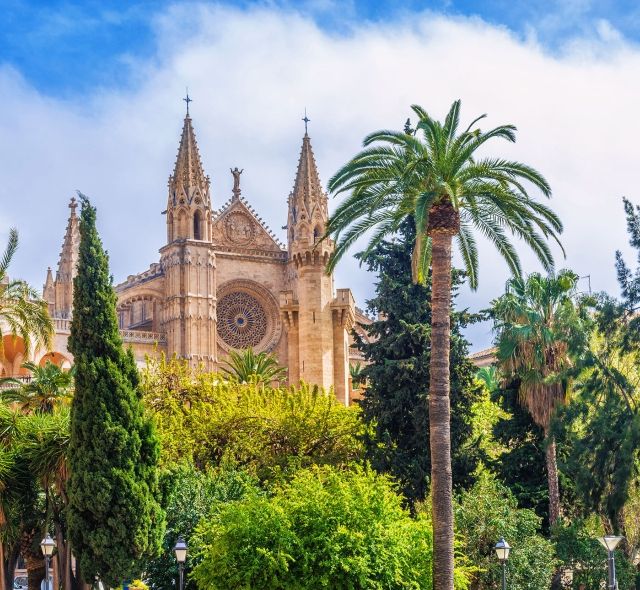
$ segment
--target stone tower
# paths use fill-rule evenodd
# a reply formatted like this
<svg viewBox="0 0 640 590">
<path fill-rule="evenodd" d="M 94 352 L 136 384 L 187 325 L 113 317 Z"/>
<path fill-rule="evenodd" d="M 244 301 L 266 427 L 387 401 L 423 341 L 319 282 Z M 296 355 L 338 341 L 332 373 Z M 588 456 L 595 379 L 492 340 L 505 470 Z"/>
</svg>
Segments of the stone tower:
<svg viewBox="0 0 640 590">
<path fill-rule="evenodd" d="M 349 289 L 340 289 L 335 297 L 333 275 L 326 272 L 328 260 L 334 249 L 334 242 L 328 239 L 322 240 L 328 215 L 328 197 L 322 190 L 309 135 L 305 132 L 293 189 L 289 197 L 287 226 L 290 290 L 281 293 L 281 307 L 288 332 L 289 381 L 294 383 L 301 379 L 328 388 L 334 386 L 336 397 L 348 404 L 348 350 L 349 332 L 353 325 L 355 310 L 354 301 Z"/>
<path fill-rule="evenodd" d="M 49 306 L 49 312 L 52 317 L 67 319 L 71 318 L 73 306 L 73 280 L 77 272 L 76 266 L 78 261 L 80 236 L 79 231 L 79 221 L 76 213 L 77 203 L 73 197 L 69 202 L 70 214 L 62 247 L 55 279 L 53 279 L 51 268 L 48 269 L 46 280 L 43 291 L 43 297 Z"/>
<path fill-rule="evenodd" d="M 161 258 L 160 263 L 165 276 L 165 295 L 161 317 L 161 330 L 166 334 L 167 349 L 188 360 L 194 365 L 202 364 L 208 369 L 212 369 L 216 360 L 216 280 L 215 275 L 216 259 L 211 239 L 211 221 L 210 180 L 204 173 L 187 104 L 187 109 L 174 171 L 169 180 L 167 214 L 167 244 L 160 250 Z"/>
</svg>

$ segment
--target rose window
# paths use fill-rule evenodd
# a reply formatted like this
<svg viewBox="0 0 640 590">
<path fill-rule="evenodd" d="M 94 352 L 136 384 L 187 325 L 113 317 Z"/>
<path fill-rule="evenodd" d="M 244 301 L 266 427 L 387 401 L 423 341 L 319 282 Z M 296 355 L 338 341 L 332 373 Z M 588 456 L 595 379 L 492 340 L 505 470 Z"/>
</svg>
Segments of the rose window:
<svg viewBox="0 0 640 590">
<path fill-rule="evenodd" d="M 257 346 L 263 339 L 267 332 L 267 319 L 264 309 L 258 300 L 247 292 L 236 291 L 224 295 L 218 302 L 217 310 L 218 324 L 218 333 L 225 344 L 236 349 L 242 349 Z"/>
</svg>

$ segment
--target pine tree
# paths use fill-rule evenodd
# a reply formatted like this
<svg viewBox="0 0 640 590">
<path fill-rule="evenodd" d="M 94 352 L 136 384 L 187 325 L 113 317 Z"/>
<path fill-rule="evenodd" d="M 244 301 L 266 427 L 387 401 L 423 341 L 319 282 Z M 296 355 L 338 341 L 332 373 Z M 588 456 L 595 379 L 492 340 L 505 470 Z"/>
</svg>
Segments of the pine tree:
<svg viewBox="0 0 640 590">
<path fill-rule="evenodd" d="M 410 503 L 424 499 L 428 486 L 431 467 L 429 437 L 428 409 L 429 365 L 430 361 L 431 287 L 414 284 L 411 272 L 411 255 L 415 238 L 414 221 L 409 220 L 403 224 L 398 240 L 382 242 L 362 260 L 379 277 L 374 298 L 367 302 L 369 310 L 381 317 L 366 328 L 373 341 L 369 343 L 359 342 L 359 347 L 369 364 L 362 369 L 362 377 L 368 382 L 362 402 L 364 420 L 374 426 L 373 434 L 367 442 L 368 456 L 375 469 L 393 474 L 400 481 L 405 495 Z M 467 487 L 474 481 L 472 476 L 480 456 L 480 449 L 471 442 L 472 405 L 479 397 L 481 389 L 474 379 L 475 369 L 468 359 L 468 344 L 459 331 L 470 317 L 465 313 L 453 313 L 451 348 L 451 429 L 453 478 L 454 486 Z M 459 275 L 453 281 L 459 284 Z"/>
<path fill-rule="evenodd" d="M 96 211 L 85 197 L 81 196 L 80 246 L 77 276 L 74 281 L 74 302 L 69 349 L 75 356 L 75 392 L 72 407 L 69 459 L 70 472 L 68 521 L 70 538 L 82 577 L 87 582 L 92 582 L 96 576 L 112 587 L 140 573 L 140 559 L 156 554 L 159 549 L 163 533 L 164 516 L 157 500 L 158 486 L 156 467 L 159 455 L 159 445 L 151 422 L 144 414 L 138 387 L 138 373 L 131 351 L 125 352 L 119 333 L 116 312 L 116 298 L 108 268 L 108 259 L 96 229 Z"/>
</svg>

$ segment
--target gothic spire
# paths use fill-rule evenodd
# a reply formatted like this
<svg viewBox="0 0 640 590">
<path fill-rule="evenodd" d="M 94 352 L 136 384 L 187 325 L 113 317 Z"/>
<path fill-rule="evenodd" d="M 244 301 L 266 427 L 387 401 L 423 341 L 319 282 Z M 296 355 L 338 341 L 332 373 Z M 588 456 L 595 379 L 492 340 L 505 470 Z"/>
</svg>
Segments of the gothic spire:
<svg viewBox="0 0 640 590">
<path fill-rule="evenodd" d="M 73 302 L 73 280 L 76 275 L 80 241 L 79 220 L 76 213 L 77 203 L 75 197 L 70 200 L 69 207 L 71 211 L 68 221 L 58 264 L 55 281 L 51 282 L 51 271 L 48 270 L 44 296 L 49 304 L 51 316 L 59 318 L 70 318 L 72 314 Z"/>
<path fill-rule="evenodd" d="M 309 135 L 307 134 L 305 121 L 305 131 L 293 190 L 290 196 L 290 212 L 294 218 L 289 221 L 297 224 L 304 215 L 308 221 L 314 219 L 323 223 L 327 220 L 327 197 L 322 189 Z"/>
<path fill-rule="evenodd" d="M 72 283 L 76 273 L 76 267 L 78 259 L 80 238 L 79 229 L 79 221 L 76 213 L 77 203 L 75 197 L 72 197 L 69 204 L 70 212 L 65 235 L 59 260 L 56 276 L 56 283 Z"/>
<path fill-rule="evenodd" d="M 52 271 L 51 267 L 48 267 L 47 272 L 45 283 L 43 287 L 43 299 L 50 304 L 50 313 L 52 312 L 55 301 L 55 285 Z"/>
<path fill-rule="evenodd" d="M 191 118 L 187 109 L 174 171 L 169 180 L 169 207 L 176 206 L 182 197 L 189 205 L 198 193 L 205 204 L 209 206 L 209 179 L 204 173 L 196 140 Z"/>
</svg>

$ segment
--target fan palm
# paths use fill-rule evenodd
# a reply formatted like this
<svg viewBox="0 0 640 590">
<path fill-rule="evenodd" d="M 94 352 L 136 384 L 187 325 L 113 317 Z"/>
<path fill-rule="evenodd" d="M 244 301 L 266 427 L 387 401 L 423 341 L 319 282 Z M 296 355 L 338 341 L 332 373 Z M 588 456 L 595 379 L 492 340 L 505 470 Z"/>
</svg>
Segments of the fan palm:
<svg viewBox="0 0 640 590">
<path fill-rule="evenodd" d="M 3 355 L 5 328 L 11 336 L 23 338 L 26 354 L 30 352 L 32 344 L 49 346 L 53 333 L 53 325 L 48 313 L 47 304 L 32 287 L 22 280 L 10 280 L 7 273 L 9 266 L 18 246 L 18 234 L 16 228 L 11 228 L 9 236 L 8 244 L 0 260 L 0 359 Z"/>
<path fill-rule="evenodd" d="M 255 353 L 251 347 L 243 350 L 233 350 L 229 352 L 229 357 L 226 364 L 228 366 L 222 368 L 222 372 L 242 383 L 269 383 L 285 379 L 287 373 L 285 368 L 279 366 L 278 362 L 274 355 L 265 352 Z"/>
<path fill-rule="evenodd" d="M 499 371 L 495 365 L 488 366 L 482 367 L 477 370 L 476 375 L 477 379 L 481 381 L 489 393 L 492 393 L 498 389 L 501 378 Z"/>
<path fill-rule="evenodd" d="M 497 358 L 505 378 L 518 379 L 520 403 L 527 408 L 533 419 L 544 431 L 547 437 L 546 460 L 549 495 L 549 519 L 551 525 L 560 517 L 560 506 L 555 439 L 548 436 L 554 410 L 567 399 L 570 383 L 569 372 L 577 355 L 587 347 L 587 326 L 579 307 L 574 301 L 578 276 L 571 271 L 563 270 L 556 275 L 544 276 L 534 273 L 525 278 L 513 278 L 508 281 L 506 293 L 492 303 L 492 313 L 497 334 Z"/>
<path fill-rule="evenodd" d="M 352 380 L 353 387 L 358 387 L 364 380 L 363 369 L 362 365 L 359 361 L 354 364 L 350 364 L 349 367 L 350 376 Z"/>
<path fill-rule="evenodd" d="M 0 556 L 7 547 L 6 555 L 12 554 L 11 548 L 19 544 L 26 560 L 31 579 L 37 579 L 43 564 L 39 549 L 33 547 L 34 539 L 39 540 L 45 527 L 45 518 L 52 514 L 57 534 L 58 552 L 57 559 L 65 589 L 70 589 L 69 575 L 70 567 L 68 544 L 61 533 L 61 527 L 64 520 L 63 514 L 67 504 L 66 483 L 68 475 L 67 460 L 70 432 L 69 428 L 70 408 L 63 406 L 46 413 L 35 412 L 27 415 L 12 411 L 0 405 L 0 427 L 5 431 L 12 431 L 11 435 L 0 438 Z M 37 489 L 44 490 L 47 501 L 46 510 L 40 511 Z"/>
<path fill-rule="evenodd" d="M 364 139 L 365 148 L 335 174 L 328 185 L 332 194 L 349 193 L 328 221 L 325 235 L 336 239 L 336 248 L 329 265 L 329 271 L 364 232 L 373 230 L 365 255 L 386 237 L 396 232 L 407 217 L 415 219 L 416 239 L 412 260 L 412 271 L 415 282 L 425 282 L 431 268 L 432 292 L 432 316 L 429 407 L 432 463 L 431 480 L 434 538 L 434 589 L 451 590 L 453 586 L 453 520 L 452 501 L 449 380 L 451 277 L 452 242 L 455 237 L 471 287 L 475 289 L 478 283 L 478 258 L 474 230 L 488 238 L 502 254 L 513 274 L 520 275 L 520 260 L 506 232 L 513 234 L 531 247 L 547 271 L 552 269 L 554 261 L 546 238 L 556 239 L 562 228 L 561 222 L 549 208 L 531 197 L 528 191 L 531 185 L 548 198 L 552 192 L 543 175 L 527 165 L 503 159 L 478 156 L 480 151 L 493 138 L 515 142 L 515 126 L 504 125 L 484 132 L 476 126 L 484 115 L 475 119 L 468 127 L 460 129 L 460 101 L 454 101 L 443 123 L 434 119 L 420 106 L 411 107 L 418 118 L 416 130 L 406 126 L 404 131 L 377 131 Z"/>
<path fill-rule="evenodd" d="M 0 379 L 0 385 L 16 385 L 10 389 L 0 390 L 0 400 L 6 403 L 19 403 L 24 412 L 51 413 L 55 405 L 68 401 L 73 383 L 73 376 L 71 371 L 64 371 L 56 365 L 48 361 L 44 366 L 39 366 L 31 362 L 25 362 L 22 366 L 30 371 L 32 376 L 29 382 L 25 383 L 15 378 L 8 378 Z"/>
</svg>

